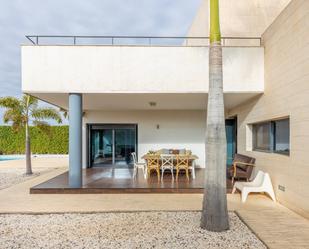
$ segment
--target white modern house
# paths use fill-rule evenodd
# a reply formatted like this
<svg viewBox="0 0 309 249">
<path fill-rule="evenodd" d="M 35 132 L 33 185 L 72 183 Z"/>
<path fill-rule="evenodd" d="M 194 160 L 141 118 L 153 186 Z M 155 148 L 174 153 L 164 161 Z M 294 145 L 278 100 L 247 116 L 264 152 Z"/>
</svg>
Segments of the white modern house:
<svg viewBox="0 0 309 249">
<path fill-rule="evenodd" d="M 69 179 L 70 187 L 82 187 L 82 168 L 99 167 L 110 165 L 122 167 L 130 163 L 130 152 L 136 152 L 140 160 L 149 150 L 170 149 L 187 149 L 197 156 L 196 167 L 205 167 L 205 138 L 208 86 L 208 0 L 204 0 L 186 37 L 107 37 L 63 36 L 57 37 L 33 35 L 28 37 L 29 44 L 22 45 L 22 91 L 70 111 L 70 160 Z M 222 29 L 224 94 L 227 124 L 228 152 L 228 160 L 232 160 L 233 156 L 236 152 L 256 158 L 256 167 L 268 172 L 272 179 L 278 200 L 301 214 L 308 216 L 309 204 L 308 180 L 309 150 L 309 86 L 308 82 L 309 56 L 309 31 L 308 22 L 309 0 L 260 0 L 254 1 L 240 0 L 233 4 L 228 0 L 221 0 L 221 23 Z"/>
</svg>

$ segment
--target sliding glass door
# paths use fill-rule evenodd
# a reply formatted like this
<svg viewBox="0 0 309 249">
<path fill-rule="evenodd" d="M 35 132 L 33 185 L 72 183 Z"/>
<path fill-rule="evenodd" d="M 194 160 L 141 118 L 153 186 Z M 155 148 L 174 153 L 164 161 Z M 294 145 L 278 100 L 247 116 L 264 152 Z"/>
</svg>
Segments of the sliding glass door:
<svg viewBox="0 0 309 249">
<path fill-rule="evenodd" d="M 91 152 L 92 166 L 94 166 L 102 164 L 112 164 L 113 162 L 113 152 L 112 154 L 113 146 L 113 134 L 112 130 L 106 129 L 98 130 L 100 129 L 96 130 L 92 130 L 91 133 Z"/>
<path fill-rule="evenodd" d="M 89 125 L 89 154 L 88 158 L 90 167 L 113 165 L 114 166 L 126 166 L 131 164 L 131 153 L 136 151 L 136 144 L 137 140 L 136 125 L 121 125 L 123 124 L 107 125 L 102 124 L 100 125 Z"/>
<path fill-rule="evenodd" d="M 135 150 L 136 138 L 136 133 L 135 129 L 114 129 L 114 141 L 115 145 L 114 158 L 114 163 L 117 165 L 127 165 L 131 163 L 131 153 L 136 151 Z"/>
</svg>

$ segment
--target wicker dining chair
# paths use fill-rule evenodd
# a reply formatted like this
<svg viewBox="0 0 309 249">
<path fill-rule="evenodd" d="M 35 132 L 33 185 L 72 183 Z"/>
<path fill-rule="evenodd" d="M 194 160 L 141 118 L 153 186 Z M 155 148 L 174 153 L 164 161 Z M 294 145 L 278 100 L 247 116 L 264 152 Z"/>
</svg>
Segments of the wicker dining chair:
<svg viewBox="0 0 309 249">
<path fill-rule="evenodd" d="M 189 160 L 190 156 L 186 155 L 177 155 L 176 158 L 176 180 L 178 180 L 179 171 L 181 170 L 185 170 L 186 174 L 186 177 L 188 181 L 189 179 Z"/>
<path fill-rule="evenodd" d="M 147 169 L 148 179 L 150 179 L 150 174 L 152 170 L 156 171 L 158 179 L 159 182 L 160 180 L 160 156 L 158 155 L 152 155 L 147 158 Z"/>
</svg>

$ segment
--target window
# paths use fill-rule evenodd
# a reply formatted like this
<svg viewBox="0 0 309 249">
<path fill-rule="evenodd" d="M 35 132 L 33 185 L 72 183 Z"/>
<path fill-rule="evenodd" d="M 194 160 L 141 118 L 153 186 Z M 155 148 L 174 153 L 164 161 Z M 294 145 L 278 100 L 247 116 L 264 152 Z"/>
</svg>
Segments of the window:
<svg viewBox="0 0 309 249">
<path fill-rule="evenodd" d="M 290 148 L 289 119 L 280 119 L 282 120 L 277 120 L 254 124 L 252 125 L 253 131 L 253 150 L 285 154 L 289 155 Z"/>
<path fill-rule="evenodd" d="M 290 148 L 290 138 L 289 129 L 290 131 L 289 124 L 289 119 L 285 119 L 283 120 L 279 120 L 274 122 L 274 129 L 275 133 L 274 142 L 274 152 L 284 154 L 289 154 Z"/>
<path fill-rule="evenodd" d="M 253 148 L 257 150 L 260 150 L 267 151 L 271 150 L 270 131 L 270 122 L 266 122 L 268 123 L 262 123 L 253 125 L 253 131 L 254 137 L 253 142 L 254 140 L 254 144 Z"/>
</svg>

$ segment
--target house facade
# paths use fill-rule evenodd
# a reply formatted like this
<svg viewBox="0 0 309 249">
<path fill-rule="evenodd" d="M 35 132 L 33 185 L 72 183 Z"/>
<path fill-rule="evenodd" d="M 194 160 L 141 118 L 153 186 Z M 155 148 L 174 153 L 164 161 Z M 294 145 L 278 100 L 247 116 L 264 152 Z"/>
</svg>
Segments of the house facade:
<svg viewBox="0 0 309 249">
<path fill-rule="evenodd" d="M 54 37 L 33 36 L 29 38 L 32 43 L 22 46 L 22 91 L 70 111 L 70 187 L 81 187 L 81 168 L 109 165 L 124 166 L 130 164 L 130 153 L 135 151 L 140 158 L 150 150 L 169 149 L 186 149 L 198 156 L 196 163 L 197 167 L 205 167 L 205 137 L 208 89 L 208 1 L 204 0 L 186 37 L 81 37 L 77 36 L 61 37 L 71 44 L 62 44 L 50 43 Z M 309 3 L 305 0 L 248 1 L 244 0 L 237 1 L 237 5 L 231 5 L 230 0 L 221 0 L 221 21 L 223 40 L 223 78 L 228 144 L 228 160 L 231 160 L 235 152 L 256 157 L 256 170 L 261 169 L 270 173 L 278 200 L 290 208 L 308 217 L 309 204 L 308 159 L 306 155 L 309 150 L 309 128 L 308 41 L 308 17 Z"/>
</svg>

